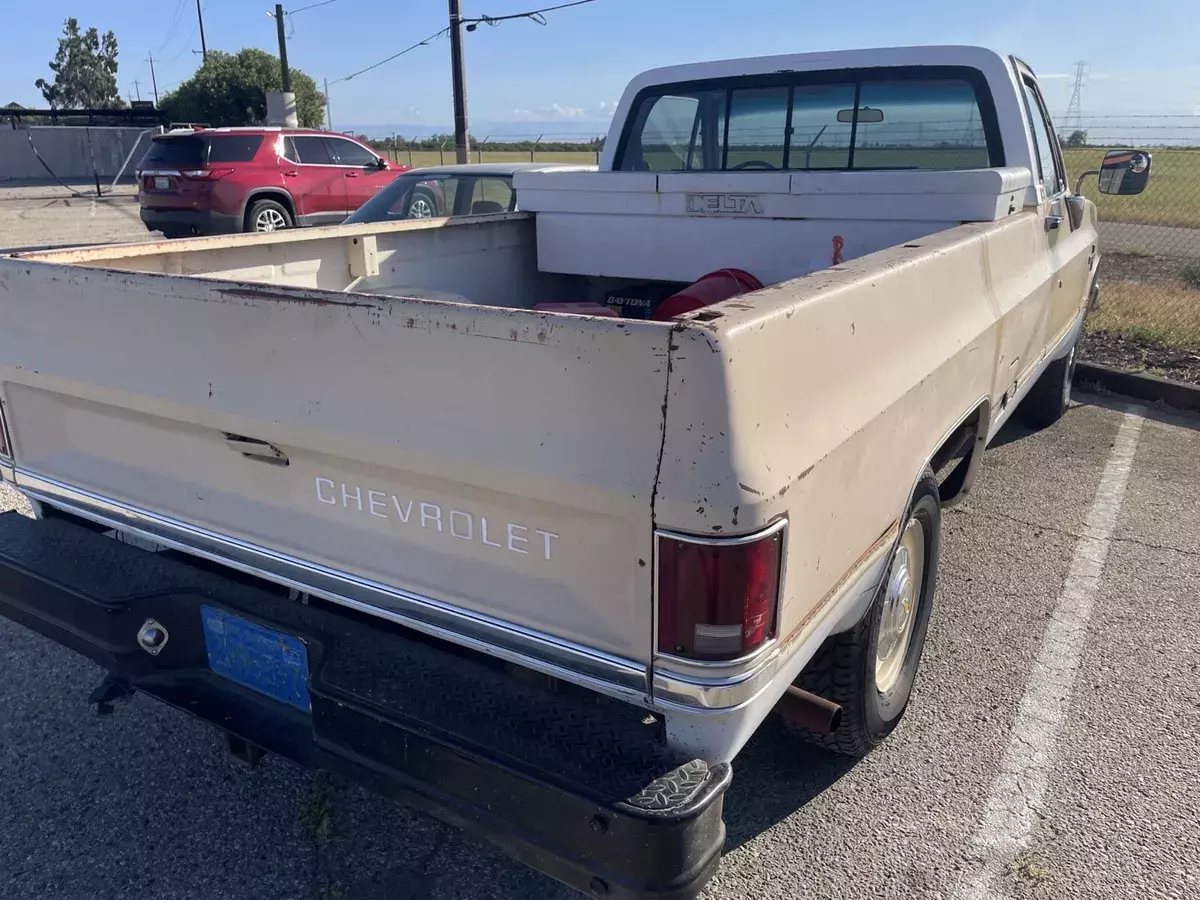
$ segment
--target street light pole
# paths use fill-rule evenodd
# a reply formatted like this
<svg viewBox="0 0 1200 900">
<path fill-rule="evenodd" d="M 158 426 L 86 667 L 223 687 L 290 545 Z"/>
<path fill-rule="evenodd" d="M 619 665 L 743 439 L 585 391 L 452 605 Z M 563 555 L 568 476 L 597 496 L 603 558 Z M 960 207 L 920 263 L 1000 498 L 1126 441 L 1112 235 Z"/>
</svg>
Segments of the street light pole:
<svg viewBox="0 0 1200 900">
<path fill-rule="evenodd" d="M 452 77 L 454 100 L 454 120 L 457 163 L 461 165 L 469 162 L 470 147 L 469 128 L 465 89 L 465 72 L 462 42 L 462 17 L 460 0 L 449 0 L 449 33 L 451 49 Z"/>
</svg>

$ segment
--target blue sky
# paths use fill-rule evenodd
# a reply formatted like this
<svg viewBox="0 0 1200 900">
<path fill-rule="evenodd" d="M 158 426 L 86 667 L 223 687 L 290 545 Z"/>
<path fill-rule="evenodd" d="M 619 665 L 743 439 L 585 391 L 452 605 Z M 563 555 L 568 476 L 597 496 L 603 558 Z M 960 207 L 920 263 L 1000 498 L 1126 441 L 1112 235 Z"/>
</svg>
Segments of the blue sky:
<svg viewBox="0 0 1200 900">
<path fill-rule="evenodd" d="M 1075 59 L 1090 61 L 1091 79 L 1084 100 L 1084 117 L 1128 113 L 1200 115 L 1200 67 L 1194 0 L 1009 0 L 1001 5 L 952 0 L 818 2 L 799 0 L 600 0 L 547 15 L 548 26 L 517 20 L 466 35 L 469 103 L 473 122 L 528 123 L 528 133 L 569 134 L 590 131 L 606 117 L 631 75 L 657 65 L 716 58 L 918 43 L 980 43 L 1022 56 L 1043 76 L 1050 106 L 1060 113 L 1067 105 Z M 46 75 L 64 19 L 75 13 L 83 25 L 115 30 L 121 48 L 119 85 L 128 94 L 138 78 L 143 99 L 151 96 L 148 53 L 155 55 L 160 91 L 186 78 L 198 63 L 195 0 L 87 0 L 10 0 L 0 63 L 0 101 L 42 105 L 33 80 Z M 292 65 L 331 83 L 445 27 L 446 0 L 336 0 L 289 18 L 289 55 Z M 369 73 L 330 86 L 334 127 L 390 123 L 446 124 L 452 120 L 447 42 L 444 38 Z M 205 0 L 205 28 L 209 48 L 232 50 L 248 45 L 275 51 L 275 27 L 266 0 Z M 505 15 L 562 0 L 463 0 L 464 15 Z M 294 0 L 284 8 L 297 9 L 316 0 Z"/>
</svg>

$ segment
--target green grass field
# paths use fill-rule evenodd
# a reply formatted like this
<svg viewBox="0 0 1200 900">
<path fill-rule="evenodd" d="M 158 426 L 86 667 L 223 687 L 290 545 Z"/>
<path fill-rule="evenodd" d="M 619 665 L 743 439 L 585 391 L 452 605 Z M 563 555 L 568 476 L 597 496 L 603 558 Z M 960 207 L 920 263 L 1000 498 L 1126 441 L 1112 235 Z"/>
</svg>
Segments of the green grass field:
<svg viewBox="0 0 1200 900">
<path fill-rule="evenodd" d="M 1200 149 L 1151 150 L 1153 157 L 1151 179 L 1142 195 L 1125 197 L 1100 195 L 1098 189 L 1095 175 L 1085 180 L 1083 194 L 1097 203 L 1100 220 L 1200 228 Z M 1105 151 L 1100 149 L 1079 149 L 1064 151 L 1072 190 L 1075 180 L 1081 172 L 1098 167 Z"/>
<path fill-rule="evenodd" d="M 1088 332 L 1105 332 L 1131 338 L 1151 341 L 1167 346 L 1200 350 L 1200 290 L 1191 289 L 1187 284 L 1149 284 L 1123 280 L 1106 280 L 1102 283 L 1100 309 L 1088 316 L 1087 325 Z"/>
</svg>

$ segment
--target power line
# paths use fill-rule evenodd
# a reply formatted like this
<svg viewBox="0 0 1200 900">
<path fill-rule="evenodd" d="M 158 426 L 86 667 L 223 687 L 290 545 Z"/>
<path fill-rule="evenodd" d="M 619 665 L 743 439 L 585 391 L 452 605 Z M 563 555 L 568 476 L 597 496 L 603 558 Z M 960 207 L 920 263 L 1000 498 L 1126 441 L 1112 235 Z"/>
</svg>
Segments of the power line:
<svg viewBox="0 0 1200 900">
<path fill-rule="evenodd" d="M 427 45 L 431 42 L 444 36 L 451 30 L 447 27 L 442 29 L 414 44 L 380 61 L 348 75 L 330 82 L 331 85 L 347 81 L 383 65 L 409 53 L 418 48 Z"/>
<path fill-rule="evenodd" d="M 288 11 L 285 15 L 293 16 L 301 12 L 331 4 L 339 0 L 321 0 L 321 2 L 314 3 L 294 10 Z"/>
<path fill-rule="evenodd" d="M 178 0 L 172 20 L 168 31 L 167 36 L 157 49 L 160 54 L 174 36 L 178 28 L 181 18 L 185 0 Z"/>
<path fill-rule="evenodd" d="M 548 23 L 539 18 L 545 13 L 595 2 L 597 0 L 573 0 L 573 2 L 501 16 L 483 16 L 462 20 L 468 31 L 474 31 L 479 24 L 497 25 L 504 21 L 527 18 L 544 25 Z M 333 85 L 346 81 L 379 67 L 448 34 L 451 28 L 447 27 L 404 49 L 399 52 L 356 72 L 330 82 Z M 323 2 L 315 4 L 293 11 L 290 15 L 318 6 L 338 1 L 336 0 L 323 0 Z"/>
<path fill-rule="evenodd" d="M 573 1 L 543 8 L 501 16 L 490 16 L 482 15 L 476 18 L 468 19 L 464 18 L 463 22 L 467 31 L 472 32 L 476 30 L 479 24 L 486 24 L 494 27 L 505 21 L 520 19 L 528 19 L 544 26 L 548 24 L 542 14 L 595 2 L 595 0 L 573 0 Z"/>
<path fill-rule="evenodd" d="M 173 56 L 161 61 L 169 63 L 174 61 L 191 49 L 191 43 L 197 32 L 199 24 L 193 26 L 192 30 L 187 39 Z M 197 52 L 193 50 L 192 53 Z"/>
</svg>

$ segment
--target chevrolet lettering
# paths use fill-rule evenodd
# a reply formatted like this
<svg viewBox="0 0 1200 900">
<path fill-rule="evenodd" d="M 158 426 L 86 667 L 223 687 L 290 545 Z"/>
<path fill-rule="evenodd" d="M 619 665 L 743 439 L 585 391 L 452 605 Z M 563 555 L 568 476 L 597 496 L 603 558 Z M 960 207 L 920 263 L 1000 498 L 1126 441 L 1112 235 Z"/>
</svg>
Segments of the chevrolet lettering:
<svg viewBox="0 0 1200 900">
<path fill-rule="evenodd" d="M 422 529 L 466 542 L 477 542 L 488 547 L 551 561 L 555 542 L 561 535 L 548 530 L 502 520 L 490 520 L 485 516 L 427 501 L 402 498 L 398 495 L 317 476 L 315 480 L 316 499 L 322 504 L 335 506 L 385 520 L 396 520 L 403 525 Z"/>
</svg>

